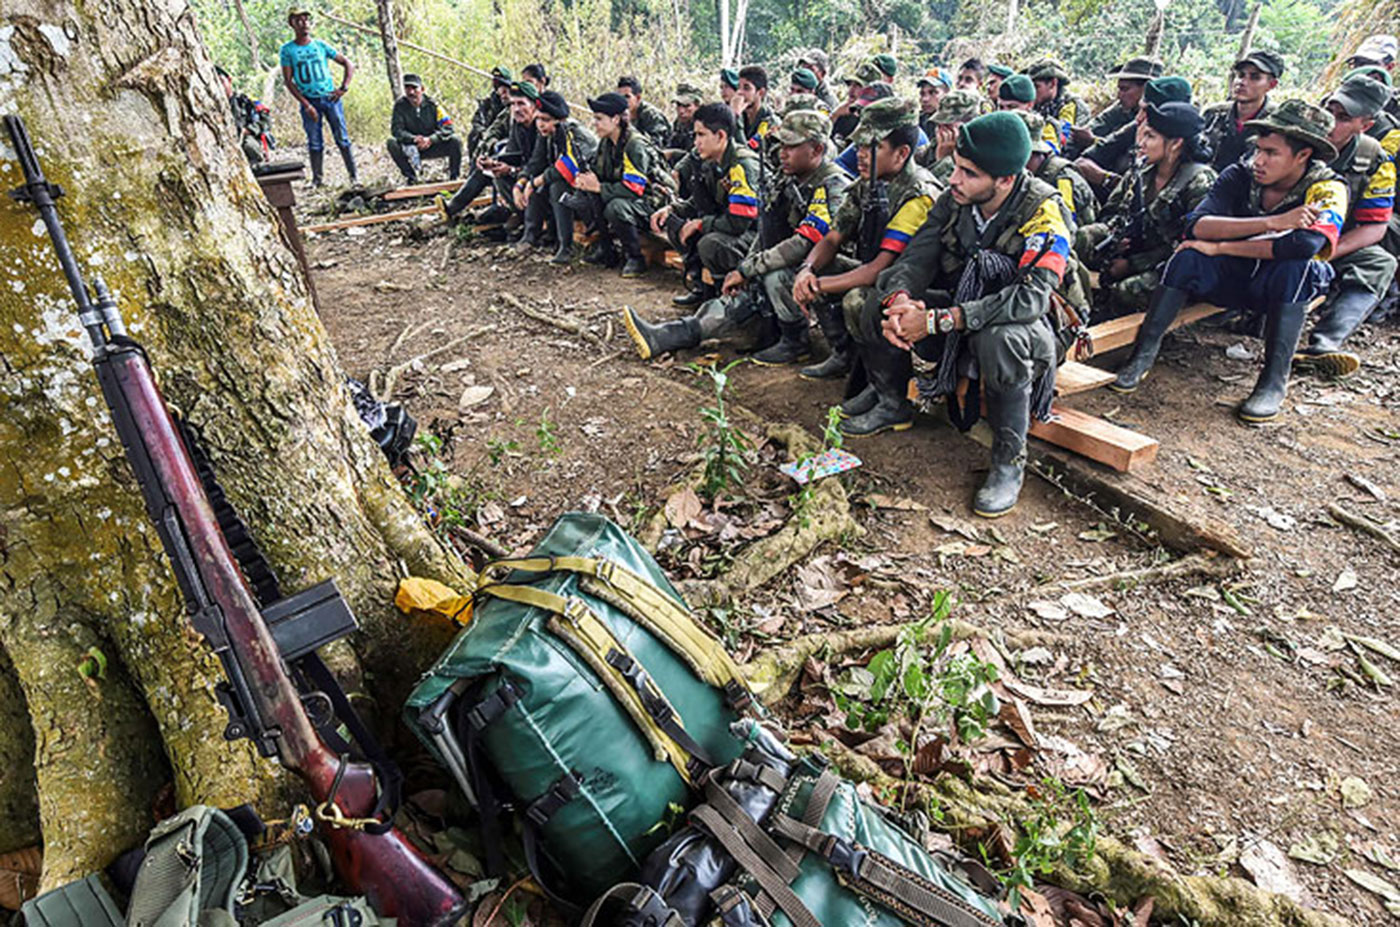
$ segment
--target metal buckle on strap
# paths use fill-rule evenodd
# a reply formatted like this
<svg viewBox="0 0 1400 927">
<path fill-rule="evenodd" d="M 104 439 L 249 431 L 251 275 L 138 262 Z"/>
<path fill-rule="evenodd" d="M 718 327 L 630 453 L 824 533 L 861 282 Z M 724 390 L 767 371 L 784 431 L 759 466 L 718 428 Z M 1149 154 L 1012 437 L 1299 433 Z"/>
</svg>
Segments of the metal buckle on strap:
<svg viewBox="0 0 1400 927">
<path fill-rule="evenodd" d="M 590 611 L 585 603 L 577 597 L 571 595 L 566 601 L 562 616 L 566 620 L 576 628 L 581 626 L 581 622 L 590 615 Z"/>
<path fill-rule="evenodd" d="M 616 566 L 612 561 L 604 559 L 597 560 L 593 575 L 599 580 L 610 586 L 614 586 L 613 577 L 616 571 Z"/>
<path fill-rule="evenodd" d="M 640 916 L 643 924 L 660 926 L 666 923 L 675 913 L 659 894 L 651 888 L 646 886 L 639 886 L 637 892 L 629 899 L 624 902 L 629 909 Z"/>
</svg>

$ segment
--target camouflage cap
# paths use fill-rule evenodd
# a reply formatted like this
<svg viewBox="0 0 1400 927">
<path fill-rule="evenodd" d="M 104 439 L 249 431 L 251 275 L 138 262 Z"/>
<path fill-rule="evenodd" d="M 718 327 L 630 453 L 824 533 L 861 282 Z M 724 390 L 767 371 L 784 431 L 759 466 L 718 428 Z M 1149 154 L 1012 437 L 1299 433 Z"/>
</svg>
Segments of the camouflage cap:
<svg viewBox="0 0 1400 927">
<path fill-rule="evenodd" d="M 818 79 L 815 73 L 807 67 L 798 67 L 790 74 L 790 82 L 792 86 L 801 87 L 807 90 L 815 90 L 818 84 Z"/>
<path fill-rule="evenodd" d="M 1396 36 L 1384 34 L 1376 34 L 1365 39 L 1349 60 L 1360 60 L 1380 64 L 1384 64 L 1395 60 L 1400 43 Z"/>
<path fill-rule="evenodd" d="M 800 67 L 807 67 L 815 71 L 819 70 L 824 73 L 829 70 L 829 59 L 826 53 L 817 47 L 800 51 L 796 64 Z"/>
<path fill-rule="evenodd" d="M 1025 124 L 1030 140 L 1030 153 L 1051 154 L 1055 153 L 1055 148 L 1045 136 L 1046 121 L 1042 115 L 1033 111 L 1016 111 L 1015 115 L 1021 118 Z"/>
<path fill-rule="evenodd" d="M 1045 58 L 1037 61 L 1023 69 L 1022 73 L 1026 74 L 1031 80 L 1039 80 L 1056 79 L 1063 85 L 1069 84 L 1072 78 L 1062 63 L 1049 58 Z"/>
<path fill-rule="evenodd" d="M 672 98 L 672 102 L 695 105 L 701 104 L 704 100 L 704 92 L 695 85 L 686 82 L 682 82 L 677 85 L 676 90 Z"/>
<path fill-rule="evenodd" d="M 831 127 L 830 119 L 821 112 L 811 109 L 803 109 L 788 112 L 775 132 L 779 145 L 790 146 L 810 142 L 826 144 L 829 138 Z"/>
<path fill-rule="evenodd" d="M 980 93 L 966 88 L 953 90 L 943 96 L 933 120 L 937 124 L 952 124 L 968 122 L 980 115 L 983 97 Z"/>
<path fill-rule="evenodd" d="M 1277 78 L 1283 75 L 1285 66 L 1282 56 L 1275 52 L 1264 49 L 1251 49 L 1242 56 L 1234 65 L 1234 69 L 1238 70 L 1247 65 L 1253 66 Z"/>
<path fill-rule="evenodd" d="M 855 81 L 863 85 L 867 85 L 879 82 L 884 79 L 884 75 L 879 68 L 872 61 L 866 61 L 857 66 L 854 72 Z"/>
<path fill-rule="evenodd" d="M 781 118 L 786 119 L 788 115 L 794 112 L 806 110 L 814 110 L 830 115 L 827 106 L 815 94 L 807 93 L 799 93 L 788 96 L 779 114 Z"/>
<path fill-rule="evenodd" d="M 1345 79 L 1323 102 L 1336 101 L 1351 118 L 1374 118 L 1384 107 L 1390 98 L 1390 91 L 1388 87 L 1364 75 L 1358 75 Z"/>
<path fill-rule="evenodd" d="M 1280 134 L 1297 140 L 1312 147 L 1321 160 L 1332 161 L 1338 154 L 1329 137 L 1335 123 L 1334 117 L 1325 109 L 1300 99 L 1286 99 L 1272 112 L 1258 119 L 1245 121 L 1243 128 Z"/>
<path fill-rule="evenodd" d="M 903 126 L 915 125 L 916 121 L 916 106 L 912 100 L 889 97 L 871 103 L 862 109 L 858 125 L 851 135 L 850 141 L 858 145 L 869 145 L 884 139 L 893 131 Z"/>
</svg>

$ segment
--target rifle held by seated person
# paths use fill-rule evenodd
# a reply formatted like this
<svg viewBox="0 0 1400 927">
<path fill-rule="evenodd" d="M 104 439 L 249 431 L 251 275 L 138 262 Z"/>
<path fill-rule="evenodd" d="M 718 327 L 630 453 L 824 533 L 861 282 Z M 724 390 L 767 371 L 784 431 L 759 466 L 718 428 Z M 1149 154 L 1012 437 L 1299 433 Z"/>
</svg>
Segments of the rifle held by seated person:
<svg viewBox="0 0 1400 927">
<path fill-rule="evenodd" d="M 1110 224 L 1110 233 L 1094 247 L 1086 264 L 1091 270 L 1102 272 L 1116 259 L 1121 257 L 1136 245 L 1140 245 L 1143 237 L 1146 215 L 1146 209 L 1143 182 L 1143 170 L 1145 165 L 1141 156 L 1136 156 L 1128 175 L 1132 184 L 1129 211 Z"/>
<path fill-rule="evenodd" d="M 3 117 L 26 181 L 12 196 L 39 209 L 93 349 L 92 362 L 113 422 L 196 629 L 205 637 L 228 678 L 215 691 L 230 715 L 226 739 L 250 738 L 263 756 L 272 756 L 301 777 L 318 804 L 316 811 L 337 875 L 352 893 L 365 895 L 376 911 L 406 927 L 443 927 L 456 921 L 466 908 L 462 896 L 392 825 L 392 806 L 397 804 L 401 775 L 384 757 L 315 653 L 315 648 L 355 628 L 354 618 L 331 582 L 285 598 L 216 483 L 191 428 L 172 414 L 159 391 L 145 349 L 127 334 L 118 306 L 99 278 L 91 299 L 53 203 L 63 190 L 45 179 L 21 118 Z M 336 730 L 340 723 L 354 736 L 363 758 L 355 758 Z"/>
<path fill-rule="evenodd" d="M 857 256 L 861 263 L 870 263 L 878 256 L 889 211 L 888 182 L 879 178 L 877 156 L 878 140 L 870 145 L 870 170 L 868 183 L 862 203 L 862 218 L 860 238 L 857 247 Z"/>
</svg>

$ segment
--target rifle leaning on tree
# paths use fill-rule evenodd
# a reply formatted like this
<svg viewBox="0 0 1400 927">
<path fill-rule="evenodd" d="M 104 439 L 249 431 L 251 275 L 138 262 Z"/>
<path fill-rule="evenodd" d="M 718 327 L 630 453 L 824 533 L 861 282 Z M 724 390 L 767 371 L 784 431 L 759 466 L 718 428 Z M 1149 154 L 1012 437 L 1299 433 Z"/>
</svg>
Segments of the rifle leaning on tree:
<svg viewBox="0 0 1400 927">
<path fill-rule="evenodd" d="M 263 756 L 274 756 L 303 779 L 312 795 L 337 875 L 354 894 L 363 894 L 382 916 L 397 917 L 401 927 L 439 927 L 456 921 L 466 904 L 446 877 L 430 866 L 392 824 L 402 778 L 374 741 L 314 649 L 357 628 L 355 620 L 331 580 L 287 598 L 217 485 L 192 428 L 173 415 L 160 395 L 145 350 L 126 333 L 118 306 L 100 279 L 95 279 L 92 301 L 53 204 L 63 191 L 45 180 L 21 118 L 3 117 L 26 182 L 10 196 L 39 209 L 92 345 L 94 368 L 117 431 L 188 608 L 192 624 L 208 641 L 228 677 L 216 691 L 231 717 L 223 735 L 230 740 L 248 736 Z M 360 751 L 357 759 L 335 729 L 342 723 Z"/>
</svg>

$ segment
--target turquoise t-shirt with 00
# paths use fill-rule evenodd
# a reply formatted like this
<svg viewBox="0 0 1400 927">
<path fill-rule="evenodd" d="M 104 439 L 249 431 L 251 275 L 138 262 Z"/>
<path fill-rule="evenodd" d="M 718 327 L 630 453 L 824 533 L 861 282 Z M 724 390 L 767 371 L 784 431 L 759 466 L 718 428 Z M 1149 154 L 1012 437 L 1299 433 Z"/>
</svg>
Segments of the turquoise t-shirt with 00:
<svg viewBox="0 0 1400 927">
<path fill-rule="evenodd" d="M 313 39 L 303 46 L 291 40 L 282 46 L 280 52 L 280 66 L 291 68 L 294 82 L 301 93 L 308 97 L 327 97 L 336 89 L 328 65 L 338 54 L 332 46 L 320 39 Z"/>
</svg>

